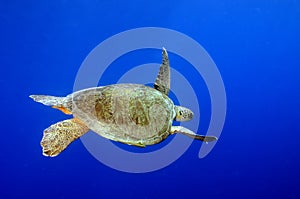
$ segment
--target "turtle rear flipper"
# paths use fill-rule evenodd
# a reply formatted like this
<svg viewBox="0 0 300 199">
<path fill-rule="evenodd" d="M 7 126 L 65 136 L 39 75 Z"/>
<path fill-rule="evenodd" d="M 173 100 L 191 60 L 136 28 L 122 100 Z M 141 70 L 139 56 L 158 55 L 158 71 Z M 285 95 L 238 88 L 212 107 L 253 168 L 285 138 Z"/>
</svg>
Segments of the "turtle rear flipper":
<svg viewBox="0 0 300 199">
<path fill-rule="evenodd" d="M 216 141 L 217 139 L 217 137 L 213 136 L 208 136 L 200 135 L 196 134 L 190 130 L 184 127 L 180 126 L 172 126 L 171 129 L 171 134 L 178 133 L 183 134 L 192 138 L 203 141 L 204 142 L 209 142 Z"/>
<path fill-rule="evenodd" d="M 33 99 L 36 103 L 37 102 L 41 103 L 47 106 L 51 106 L 51 107 L 59 110 L 66 114 L 72 114 L 70 110 L 70 107 L 67 108 L 65 102 L 66 97 L 60 97 L 45 95 L 30 95 L 29 97 Z"/>
<path fill-rule="evenodd" d="M 52 157 L 57 156 L 61 152 L 72 142 L 84 134 L 88 132 L 89 128 L 77 119 L 73 118 L 73 119 L 64 120 L 52 125 L 46 129 L 44 131 L 44 135 L 41 142 L 41 145 L 43 149 L 43 155 Z"/>
<path fill-rule="evenodd" d="M 65 97 L 60 97 L 44 95 L 31 95 L 29 97 L 31 98 L 35 101 L 43 104 L 47 106 L 58 106 L 63 104 L 63 101 Z"/>
</svg>

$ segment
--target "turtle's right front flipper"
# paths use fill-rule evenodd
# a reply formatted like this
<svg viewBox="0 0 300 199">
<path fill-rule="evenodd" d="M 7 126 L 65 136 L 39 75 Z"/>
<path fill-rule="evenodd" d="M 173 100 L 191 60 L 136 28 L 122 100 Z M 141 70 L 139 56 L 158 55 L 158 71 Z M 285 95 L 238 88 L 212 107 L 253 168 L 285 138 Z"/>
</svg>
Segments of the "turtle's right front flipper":
<svg viewBox="0 0 300 199">
<path fill-rule="evenodd" d="M 190 130 L 184 127 L 180 126 L 172 126 L 171 129 L 171 134 L 178 133 L 183 134 L 190 137 L 194 139 L 200 140 L 204 142 L 209 142 L 216 141 L 217 139 L 217 137 L 213 136 L 208 136 L 200 135 L 196 134 Z"/>
<path fill-rule="evenodd" d="M 52 157 L 56 156 L 61 152 L 72 142 L 84 134 L 88 132 L 89 128 L 77 119 L 73 117 L 73 119 L 64 120 L 52 125 L 46 129 L 44 131 L 44 135 L 41 142 L 41 145 L 43 149 L 43 155 Z"/>
</svg>

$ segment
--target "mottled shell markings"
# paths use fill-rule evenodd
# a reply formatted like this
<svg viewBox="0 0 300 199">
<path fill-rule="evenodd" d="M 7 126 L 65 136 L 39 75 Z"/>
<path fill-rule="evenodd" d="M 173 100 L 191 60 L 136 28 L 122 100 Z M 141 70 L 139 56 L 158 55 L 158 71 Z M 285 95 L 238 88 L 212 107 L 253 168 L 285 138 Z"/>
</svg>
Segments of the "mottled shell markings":
<svg viewBox="0 0 300 199">
<path fill-rule="evenodd" d="M 175 106 L 172 101 L 168 96 L 170 89 L 170 66 L 167 52 L 163 47 L 163 57 L 159 72 L 154 84 L 154 88 L 138 84 L 118 84 L 85 89 L 75 92 L 65 97 L 58 97 L 42 95 L 31 95 L 30 97 L 35 101 L 60 110 L 66 114 L 73 114 L 74 118 L 62 121 L 52 125 L 48 128 L 44 130 L 44 135 L 41 142 L 44 155 L 53 157 L 58 155 L 62 151 L 72 142 L 90 130 L 108 139 L 124 143 L 141 147 L 158 143 L 167 138 L 170 134 L 177 133 L 181 133 L 190 137 L 203 141 L 208 142 L 216 140 L 216 137 L 199 135 L 181 126 L 172 126 L 173 120 L 184 121 L 192 119 L 193 115 L 192 111 L 186 108 L 179 106 Z"/>
</svg>

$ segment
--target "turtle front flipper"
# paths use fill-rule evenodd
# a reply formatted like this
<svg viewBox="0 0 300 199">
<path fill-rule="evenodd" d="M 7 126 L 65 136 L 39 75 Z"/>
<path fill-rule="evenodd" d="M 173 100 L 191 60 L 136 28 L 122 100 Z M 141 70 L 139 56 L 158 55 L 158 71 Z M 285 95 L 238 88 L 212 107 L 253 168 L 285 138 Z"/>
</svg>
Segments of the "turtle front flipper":
<svg viewBox="0 0 300 199">
<path fill-rule="evenodd" d="M 158 90 L 166 95 L 168 95 L 170 90 L 170 67 L 169 60 L 167 52 L 165 48 L 163 48 L 162 55 L 162 64 L 161 64 L 159 72 L 155 82 L 154 87 L 157 91 Z"/>
<path fill-rule="evenodd" d="M 41 142 L 41 145 L 43 149 L 43 155 L 52 157 L 57 156 L 61 152 L 72 142 L 84 134 L 88 132 L 89 128 L 82 123 L 82 122 L 75 118 L 71 119 L 65 120 L 52 125 L 46 129 L 44 131 L 44 135 Z"/>
<path fill-rule="evenodd" d="M 216 141 L 217 139 L 217 137 L 213 136 L 208 136 L 200 135 L 196 134 L 190 130 L 184 127 L 180 126 L 172 126 L 171 129 L 171 134 L 178 133 L 183 134 L 192 138 L 203 141 L 204 142 L 209 142 Z"/>
</svg>

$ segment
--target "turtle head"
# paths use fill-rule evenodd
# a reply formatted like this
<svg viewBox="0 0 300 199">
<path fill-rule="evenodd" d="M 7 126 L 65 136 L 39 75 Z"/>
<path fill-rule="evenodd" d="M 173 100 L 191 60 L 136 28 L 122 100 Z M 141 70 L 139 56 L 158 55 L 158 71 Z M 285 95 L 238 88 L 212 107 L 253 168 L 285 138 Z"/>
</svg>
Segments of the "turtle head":
<svg viewBox="0 0 300 199">
<path fill-rule="evenodd" d="M 192 119 L 194 114 L 193 113 L 190 109 L 180 106 L 175 106 L 175 113 L 176 111 L 175 121 L 187 121 Z"/>
</svg>

